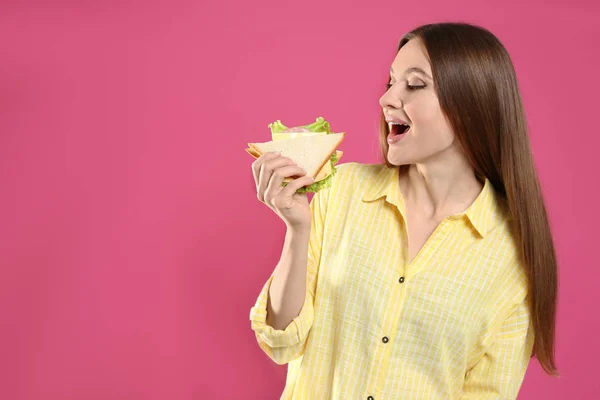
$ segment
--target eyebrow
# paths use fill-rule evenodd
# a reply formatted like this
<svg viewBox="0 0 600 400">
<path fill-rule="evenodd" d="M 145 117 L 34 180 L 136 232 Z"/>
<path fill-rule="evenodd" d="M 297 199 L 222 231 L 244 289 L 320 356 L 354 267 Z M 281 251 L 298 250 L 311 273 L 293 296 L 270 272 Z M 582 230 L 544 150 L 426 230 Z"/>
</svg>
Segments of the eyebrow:
<svg viewBox="0 0 600 400">
<path fill-rule="evenodd" d="M 406 69 L 404 74 L 406 75 L 412 72 L 416 72 L 421 74 L 425 76 L 431 80 L 433 80 L 424 70 L 418 67 L 411 67 L 407 69 Z M 390 69 L 391 74 L 394 74 L 393 68 L 391 66 Z"/>
</svg>

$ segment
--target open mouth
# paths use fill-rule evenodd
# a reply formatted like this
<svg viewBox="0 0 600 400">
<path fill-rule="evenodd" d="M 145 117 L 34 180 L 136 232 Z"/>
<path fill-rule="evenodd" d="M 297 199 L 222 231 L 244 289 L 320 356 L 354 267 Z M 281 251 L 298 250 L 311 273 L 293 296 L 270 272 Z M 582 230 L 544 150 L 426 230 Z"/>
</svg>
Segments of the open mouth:
<svg viewBox="0 0 600 400">
<path fill-rule="evenodd" d="M 390 128 L 389 130 L 391 134 L 395 136 L 398 135 L 406 133 L 410 128 L 410 126 L 402 124 L 391 123 L 389 127 Z"/>
</svg>

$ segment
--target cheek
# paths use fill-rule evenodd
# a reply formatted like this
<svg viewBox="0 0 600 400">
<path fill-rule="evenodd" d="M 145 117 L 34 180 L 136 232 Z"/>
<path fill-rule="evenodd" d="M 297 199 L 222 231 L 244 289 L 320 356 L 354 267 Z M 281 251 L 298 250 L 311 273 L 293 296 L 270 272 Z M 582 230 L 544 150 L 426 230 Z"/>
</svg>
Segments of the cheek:
<svg viewBox="0 0 600 400">
<path fill-rule="evenodd" d="M 451 129 L 440 107 L 436 97 L 431 98 L 423 98 L 411 103 L 410 108 L 406 107 L 407 113 L 411 120 L 417 127 L 442 133 L 451 135 Z"/>
<path fill-rule="evenodd" d="M 405 105 L 405 109 L 408 116 L 414 124 L 421 126 L 435 124 L 441 112 L 436 98 L 431 98 L 430 96 L 420 95 L 413 98 L 411 102 Z"/>
</svg>

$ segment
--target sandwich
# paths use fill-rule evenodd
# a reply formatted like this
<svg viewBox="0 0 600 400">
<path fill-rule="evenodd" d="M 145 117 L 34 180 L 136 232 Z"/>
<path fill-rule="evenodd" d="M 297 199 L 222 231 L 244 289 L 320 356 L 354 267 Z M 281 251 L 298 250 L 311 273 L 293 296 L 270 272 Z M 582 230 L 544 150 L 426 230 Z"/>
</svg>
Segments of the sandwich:
<svg viewBox="0 0 600 400">
<path fill-rule="evenodd" d="M 306 176 L 310 176 L 315 179 L 313 184 L 298 189 L 296 193 L 317 192 L 330 186 L 337 171 L 335 166 L 339 161 L 344 152 L 336 150 L 345 137 L 346 132 L 336 133 L 331 132 L 330 124 L 319 116 L 313 124 L 288 128 L 278 120 L 268 125 L 271 130 L 272 140 L 268 142 L 256 143 L 248 143 L 247 153 L 256 158 L 267 152 L 279 151 L 283 157 L 289 158 L 307 171 Z M 283 181 L 283 187 L 296 178 L 287 177 Z"/>
</svg>

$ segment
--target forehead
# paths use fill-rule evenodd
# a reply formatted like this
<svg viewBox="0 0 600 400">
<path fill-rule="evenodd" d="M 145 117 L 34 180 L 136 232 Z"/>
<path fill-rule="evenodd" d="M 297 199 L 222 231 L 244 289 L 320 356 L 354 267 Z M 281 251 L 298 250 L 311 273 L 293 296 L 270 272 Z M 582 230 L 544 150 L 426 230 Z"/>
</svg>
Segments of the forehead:
<svg viewBox="0 0 600 400">
<path fill-rule="evenodd" d="M 401 76 L 408 68 L 415 67 L 422 69 L 431 77 L 432 75 L 431 68 L 423 46 L 420 39 L 416 38 L 411 40 L 403 46 L 397 54 L 390 68 L 391 72 L 394 76 Z"/>
</svg>

